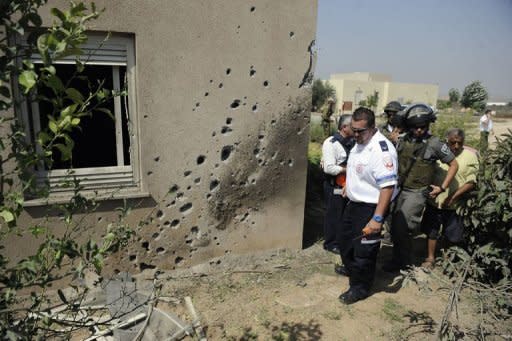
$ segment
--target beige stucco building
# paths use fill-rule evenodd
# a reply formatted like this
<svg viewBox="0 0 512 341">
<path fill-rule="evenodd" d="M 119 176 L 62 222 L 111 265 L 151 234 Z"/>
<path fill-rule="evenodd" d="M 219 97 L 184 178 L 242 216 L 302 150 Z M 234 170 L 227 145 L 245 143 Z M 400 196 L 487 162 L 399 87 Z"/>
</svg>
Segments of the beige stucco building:
<svg viewBox="0 0 512 341">
<path fill-rule="evenodd" d="M 311 96 L 310 86 L 314 64 L 313 44 L 316 30 L 317 2 L 309 0 L 255 0 L 250 2 L 230 0 L 186 0 L 168 1 L 96 0 L 96 6 L 105 10 L 90 28 L 91 71 L 107 74 L 114 87 L 128 87 L 128 97 L 113 104 L 112 111 L 118 119 L 92 127 L 90 143 L 76 143 L 82 156 L 74 156 L 73 161 L 81 161 L 73 169 L 85 186 L 84 193 L 99 193 L 104 198 L 94 212 L 78 217 L 81 226 L 75 238 L 105 234 L 107 226 L 118 220 L 118 209 L 126 198 L 132 208 L 126 222 L 135 230 L 135 236 L 129 246 L 110 262 L 114 270 L 137 272 L 149 268 L 173 269 L 193 265 L 221 255 L 277 248 L 301 248 L 302 240 Z M 72 193 L 56 186 L 67 170 L 64 164 L 58 170 L 38 174 L 49 178 L 52 189 L 50 201 L 28 198 L 19 224 L 23 227 L 39 222 L 50 226 L 56 234 L 63 229 L 62 219 L 53 211 L 48 211 L 48 203 L 69 201 Z M 13 258 L 26 257 L 37 244 L 28 233 L 6 240 L 4 252 Z M 43 123 L 42 107 L 36 103 L 26 103 L 17 115 L 38 124 L 27 129 L 28 137 L 35 136 Z M 51 7 L 69 8 L 69 0 L 50 0 L 42 11 L 45 26 L 54 21 L 48 12 Z M 102 40 L 108 31 L 112 37 L 98 49 L 96 43 Z M 63 61 L 57 70 L 64 70 L 69 61 Z M 102 138 L 110 135 L 110 139 L 97 143 Z"/>
<path fill-rule="evenodd" d="M 354 110 L 362 100 L 366 100 L 368 96 L 378 93 L 378 101 L 376 113 L 381 113 L 385 105 L 392 100 L 398 101 L 402 104 L 407 104 L 415 102 L 421 102 L 426 103 L 432 106 L 436 105 L 438 96 L 439 88 L 436 84 L 405 83 L 393 82 L 391 76 L 386 74 L 362 72 L 356 72 L 350 73 L 332 74 L 328 81 L 336 90 L 337 101 L 336 106 L 336 112 L 344 111 L 349 112 Z"/>
</svg>

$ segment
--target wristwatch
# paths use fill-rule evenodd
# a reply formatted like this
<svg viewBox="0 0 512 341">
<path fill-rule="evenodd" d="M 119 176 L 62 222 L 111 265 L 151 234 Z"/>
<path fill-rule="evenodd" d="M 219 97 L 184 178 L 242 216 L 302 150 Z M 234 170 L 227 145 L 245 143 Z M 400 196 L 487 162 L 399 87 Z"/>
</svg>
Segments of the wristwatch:
<svg viewBox="0 0 512 341">
<path fill-rule="evenodd" d="M 445 192 L 446 190 L 447 189 L 442 186 L 444 185 L 441 185 L 440 188 L 441 188 L 441 192 Z"/>
<path fill-rule="evenodd" d="M 382 223 L 384 219 L 383 218 L 381 215 L 375 215 L 371 218 L 375 221 L 379 223 Z"/>
</svg>

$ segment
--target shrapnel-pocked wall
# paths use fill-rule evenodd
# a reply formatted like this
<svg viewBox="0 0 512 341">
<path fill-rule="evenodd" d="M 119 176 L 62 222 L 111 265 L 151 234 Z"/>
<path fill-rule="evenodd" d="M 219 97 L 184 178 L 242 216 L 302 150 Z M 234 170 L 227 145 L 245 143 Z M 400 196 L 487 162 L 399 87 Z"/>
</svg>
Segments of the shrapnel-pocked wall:
<svg viewBox="0 0 512 341">
<path fill-rule="evenodd" d="M 135 242 L 110 262 L 115 270 L 139 271 L 148 268 L 172 269 L 192 265 L 229 252 L 239 253 L 282 247 L 301 248 L 302 236 L 311 95 L 310 85 L 314 63 L 313 52 L 316 24 L 317 2 L 310 0 L 262 0 L 246 1 L 224 0 L 217 1 L 203 0 L 152 1 L 96 0 L 97 7 L 106 9 L 90 30 L 126 34 L 134 39 L 135 53 L 136 107 L 138 126 L 139 159 L 134 165 L 140 171 L 143 190 L 149 194 L 146 198 L 133 199 L 129 202 L 133 207 L 128 221 L 136 230 Z M 103 233 L 107 224 L 116 220 L 117 215 L 114 209 L 123 203 L 118 200 L 104 201 L 97 212 L 86 217 L 83 235 Z M 46 207 L 32 207 L 27 208 L 22 220 L 39 219 L 45 215 Z M 68 8 L 67 1 L 50 1 L 43 11 L 46 25 L 50 23 L 49 7 Z M 16 257 L 28 251 L 28 246 L 17 240 L 18 246 L 9 245 L 7 251 Z M 141 219 L 147 222 L 137 227 Z"/>
</svg>

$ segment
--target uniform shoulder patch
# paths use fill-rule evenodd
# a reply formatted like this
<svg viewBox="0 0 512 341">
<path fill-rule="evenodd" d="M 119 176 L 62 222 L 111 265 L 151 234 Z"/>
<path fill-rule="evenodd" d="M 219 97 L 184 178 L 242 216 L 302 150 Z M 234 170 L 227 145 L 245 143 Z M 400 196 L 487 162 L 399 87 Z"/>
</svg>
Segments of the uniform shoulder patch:
<svg viewBox="0 0 512 341">
<path fill-rule="evenodd" d="M 441 148 L 441 152 L 446 155 L 448 155 L 448 154 L 450 151 L 449 147 L 445 144 L 442 144 Z"/>
<path fill-rule="evenodd" d="M 389 150 L 388 146 L 386 142 L 387 141 L 379 141 L 379 144 L 382 151 L 385 152 Z"/>
</svg>

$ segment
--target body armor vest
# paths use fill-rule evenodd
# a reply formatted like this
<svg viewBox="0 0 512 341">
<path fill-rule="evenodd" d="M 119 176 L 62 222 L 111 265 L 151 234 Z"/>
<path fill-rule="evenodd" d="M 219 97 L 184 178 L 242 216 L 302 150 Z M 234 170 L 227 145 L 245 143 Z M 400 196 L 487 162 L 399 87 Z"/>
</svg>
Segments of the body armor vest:
<svg viewBox="0 0 512 341">
<path fill-rule="evenodd" d="M 418 189 L 425 187 L 431 184 L 434 176 L 436 160 L 425 159 L 425 153 L 430 140 L 431 139 L 416 141 L 407 134 L 399 143 L 397 150 L 398 154 L 399 170 L 399 178 L 403 188 Z"/>
</svg>

